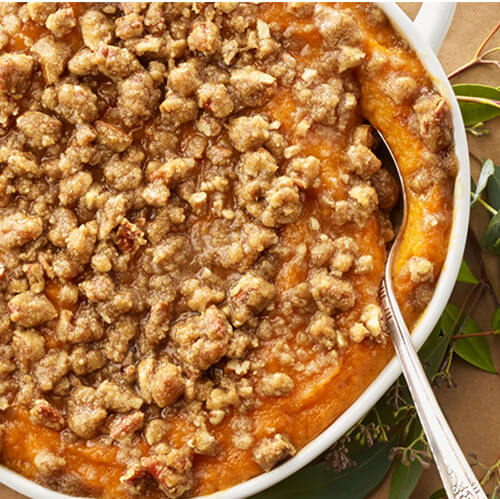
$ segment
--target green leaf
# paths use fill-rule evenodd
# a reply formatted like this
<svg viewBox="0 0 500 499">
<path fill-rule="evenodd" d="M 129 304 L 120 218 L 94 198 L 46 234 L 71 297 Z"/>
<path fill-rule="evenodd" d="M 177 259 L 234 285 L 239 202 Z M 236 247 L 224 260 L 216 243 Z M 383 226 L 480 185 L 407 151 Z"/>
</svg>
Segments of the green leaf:
<svg viewBox="0 0 500 499">
<path fill-rule="evenodd" d="M 440 321 L 419 351 L 419 356 L 426 372 L 429 377 L 432 377 L 438 370 L 443 360 L 448 346 L 452 331 L 445 331 Z"/>
<path fill-rule="evenodd" d="M 453 304 L 449 303 L 446 307 L 440 319 L 440 324 L 444 333 L 451 336 L 453 332 L 453 328 L 457 320 L 459 313 L 459 308 Z"/>
<path fill-rule="evenodd" d="M 418 460 L 410 461 L 407 465 L 398 460 L 394 468 L 391 481 L 391 485 L 388 499 L 408 499 L 413 491 L 421 475 L 423 468 L 421 464 Z M 415 419 L 412 423 L 407 436 L 402 446 L 407 448 L 420 435 L 422 428 L 418 419 Z M 412 447 L 417 450 L 422 450 L 426 447 L 423 442 L 419 441 Z"/>
<path fill-rule="evenodd" d="M 489 178 L 495 173 L 495 166 L 494 162 L 490 159 L 486 159 L 482 164 L 481 170 L 477 185 L 476 185 L 471 197 L 472 197 L 471 204 L 475 204 L 477 200 L 481 195 L 484 190 L 487 186 Z"/>
<path fill-rule="evenodd" d="M 479 122 L 485 122 L 498 116 L 500 116 L 500 109 L 486 104 L 479 103 L 459 102 L 460 109 L 466 126 L 472 125 Z M 478 97 L 496 100 L 500 100 L 500 89 L 491 86 L 478 84 L 457 84 L 452 86 L 455 94 L 461 96 Z"/>
<path fill-rule="evenodd" d="M 486 159 L 483 163 L 477 185 L 472 195 L 472 199 L 471 204 L 473 205 L 481 195 L 481 194 L 486 187 L 488 183 L 489 178 L 495 173 L 495 165 L 491 159 Z"/>
<path fill-rule="evenodd" d="M 496 330 L 500 329 L 500 307 L 498 307 L 494 314 L 492 321 L 492 330 Z"/>
<path fill-rule="evenodd" d="M 488 344 L 484 337 L 458 338 L 455 346 L 455 353 L 472 365 L 488 372 L 496 373 Z M 459 308 L 452 304 L 448 304 L 441 318 L 441 323 L 443 330 L 449 334 L 455 333 L 453 327 L 459 314 Z M 471 318 L 467 318 L 463 324 L 462 333 L 467 335 L 476 333 L 481 330 Z"/>
<path fill-rule="evenodd" d="M 494 173 L 489 177 L 487 185 L 488 200 L 490 205 L 496 210 L 500 210 L 500 166 L 494 164 Z"/>
<path fill-rule="evenodd" d="M 419 355 L 427 375 L 431 378 L 439 369 L 446 353 L 451 337 L 454 332 L 453 327 L 458 317 L 459 309 L 452 304 L 448 304 L 443 312 L 439 321 L 420 350 Z"/>
<path fill-rule="evenodd" d="M 440 488 L 433 492 L 429 498 L 430 499 L 437 499 L 446 498 L 447 496 L 445 491 L 444 488 Z"/>
<path fill-rule="evenodd" d="M 477 367 L 487 372 L 493 373 L 497 372 L 493 363 L 488 343 L 483 335 L 476 337 L 471 337 L 458 339 L 455 347 L 455 351 L 460 357 L 476 367 Z"/>
<path fill-rule="evenodd" d="M 484 123 L 482 122 L 478 122 L 471 126 L 465 127 L 466 132 L 468 132 L 477 137 L 481 137 L 489 134 L 489 130 L 488 129 L 484 127 Z"/>
<path fill-rule="evenodd" d="M 309 499 L 328 499 L 333 496 L 337 499 L 363 499 L 381 482 L 392 463 L 389 457 L 392 447 L 396 444 L 399 434 L 395 433 L 389 441 L 376 444 L 371 447 L 361 447 L 358 453 L 349 454 L 358 463 L 355 467 L 339 472 L 335 472 L 327 468 L 324 463 L 307 466 L 282 482 L 255 496 L 254 499 L 301 499 L 305 497 Z"/>
<path fill-rule="evenodd" d="M 471 271 L 467 264 L 465 260 L 463 260 L 461 264 L 461 265 L 457 279 L 459 282 L 472 284 L 476 284 L 479 282 L 478 281 Z"/>
<path fill-rule="evenodd" d="M 481 239 L 482 246 L 493 254 L 500 255 L 500 210 L 490 221 L 486 230 Z"/>
</svg>

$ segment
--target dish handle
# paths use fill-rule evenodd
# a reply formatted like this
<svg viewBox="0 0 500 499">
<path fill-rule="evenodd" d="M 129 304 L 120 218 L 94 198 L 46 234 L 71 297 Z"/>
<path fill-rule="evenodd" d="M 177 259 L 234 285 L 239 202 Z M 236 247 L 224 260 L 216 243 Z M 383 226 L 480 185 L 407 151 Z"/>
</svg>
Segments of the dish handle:
<svg viewBox="0 0 500 499">
<path fill-rule="evenodd" d="M 455 12 L 456 2 L 436 2 L 424 1 L 414 21 L 415 26 L 436 54 L 438 52 L 448 31 Z"/>
</svg>

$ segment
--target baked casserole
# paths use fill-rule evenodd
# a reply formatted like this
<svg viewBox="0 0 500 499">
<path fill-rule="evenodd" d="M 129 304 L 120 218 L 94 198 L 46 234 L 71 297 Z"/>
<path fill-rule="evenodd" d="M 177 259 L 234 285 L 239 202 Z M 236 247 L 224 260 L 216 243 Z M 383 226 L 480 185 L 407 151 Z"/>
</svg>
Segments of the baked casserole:
<svg viewBox="0 0 500 499">
<path fill-rule="evenodd" d="M 388 244 L 394 237 L 389 215 L 398 198 L 398 184 L 377 158 L 372 125 L 384 134 L 403 172 L 409 205 L 407 225 L 393 271 L 398 298 L 408 325 L 414 325 L 430 300 L 448 248 L 456 165 L 449 107 L 413 51 L 376 6 L 369 4 L 120 3 L 5 3 L 0 5 L 0 378 L 1 463 L 43 485 L 68 494 L 106 499 L 195 496 L 222 490 L 273 468 L 310 442 L 355 401 L 393 356 L 377 300 Z"/>
</svg>

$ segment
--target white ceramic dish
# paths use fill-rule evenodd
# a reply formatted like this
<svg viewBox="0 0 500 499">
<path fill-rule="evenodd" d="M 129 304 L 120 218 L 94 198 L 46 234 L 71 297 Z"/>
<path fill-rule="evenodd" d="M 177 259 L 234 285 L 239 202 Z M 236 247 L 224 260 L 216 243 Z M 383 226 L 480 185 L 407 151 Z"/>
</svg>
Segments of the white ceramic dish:
<svg viewBox="0 0 500 499">
<path fill-rule="evenodd" d="M 394 26 L 412 46 L 442 94 L 451 104 L 453 118 L 455 149 L 459 164 L 459 168 L 455 187 L 454 214 L 448 253 L 433 297 L 412 335 L 415 346 L 419 348 L 424 342 L 437 322 L 447 303 L 457 277 L 465 245 L 469 216 L 470 173 L 466 134 L 458 105 L 445 73 L 435 54 L 444 39 L 454 14 L 455 3 L 424 3 L 415 21 L 411 22 L 404 12 L 395 4 L 389 3 L 378 4 L 392 22 Z M 401 369 L 395 357 L 350 408 L 346 410 L 339 418 L 291 459 L 269 472 L 220 492 L 205 497 L 212 499 L 234 499 L 248 497 L 272 486 L 302 468 L 327 449 L 356 423 L 363 415 L 367 413 L 397 378 L 401 373 Z M 45 488 L 0 465 L 0 482 L 29 497 L 39 499 L 70 499 L 71 497 Z"/>
</svg>

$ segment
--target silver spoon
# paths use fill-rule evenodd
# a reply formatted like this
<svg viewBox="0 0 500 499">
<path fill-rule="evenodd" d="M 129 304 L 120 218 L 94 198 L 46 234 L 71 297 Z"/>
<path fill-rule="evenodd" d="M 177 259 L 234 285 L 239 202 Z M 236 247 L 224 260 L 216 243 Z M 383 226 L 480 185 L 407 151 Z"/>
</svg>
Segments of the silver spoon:
<svg viewBox="0 0 500 499">
<path fill-rule="evenodd" d="M 401 210 L 400 223 L 395 225 L 397 235 L 390 249 L 385 268 L 385 274 L 380 286 L 379 293 L 384 317 L 405 378 L 428 442 L 445 490 L 449 498 L 466 499 L 487 499 L 487 498 L 453 434 L 437 401 L 412 342 L 410 334 L 406 326 L 394 293 L 392 279 L 392 268 L 395 255 L 405 227 L 407 211 L 404 183 L 396 161 L 388 145 L 380 132 L 378 132 L 387 154 L 391 159 L 383 164 L 395 172 L 401 186 Z"/>
</svg>

